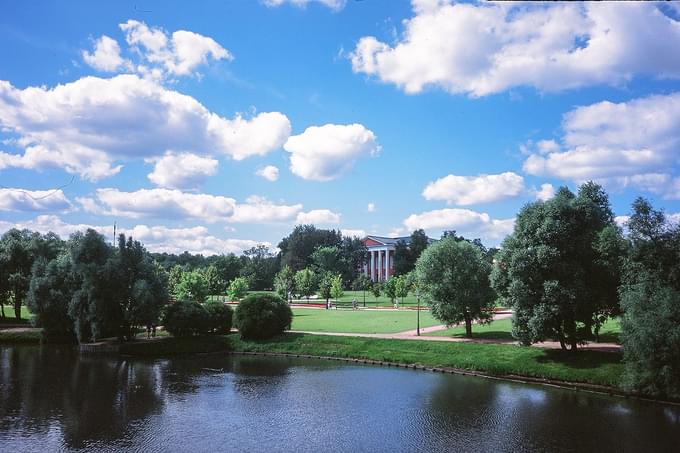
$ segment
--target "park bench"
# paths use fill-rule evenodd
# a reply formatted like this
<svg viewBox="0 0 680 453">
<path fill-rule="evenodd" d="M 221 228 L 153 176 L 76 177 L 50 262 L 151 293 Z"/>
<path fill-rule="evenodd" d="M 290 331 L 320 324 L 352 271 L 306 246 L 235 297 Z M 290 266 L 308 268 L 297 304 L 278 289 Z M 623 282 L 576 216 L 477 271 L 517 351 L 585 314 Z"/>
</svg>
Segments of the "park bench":
<svg viewBox="0 0 680 453">
<path fill-rule="evenodd" d="M 353 301 L 332 301 L 330 304 L 330 308 L 333 308 L 337 310 L 338 308 L 347 309 L 352 309 L 354 308 L 352 302 Z M 358 303 L 357 306 L 358 308 Z"/>
</svg>

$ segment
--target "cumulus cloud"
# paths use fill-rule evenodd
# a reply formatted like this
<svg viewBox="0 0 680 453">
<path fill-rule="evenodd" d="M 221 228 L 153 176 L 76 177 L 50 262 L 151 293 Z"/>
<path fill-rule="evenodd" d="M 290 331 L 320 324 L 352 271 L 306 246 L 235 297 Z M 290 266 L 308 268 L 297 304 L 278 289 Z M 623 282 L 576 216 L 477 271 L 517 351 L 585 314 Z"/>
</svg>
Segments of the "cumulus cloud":
<svg viewBox="0 0 680 453">
<path fill-rule="evenodd" d="M 255 174 L 269 181 L 273 182 L 278 180 L 279 174 L 279 169 L 272 165 L 268 165 L 264 167 L 257 170 Z"/>
<path fill-rule="evenodd" d="M 555 194 L 555 190 L 552 184 L 544 183 L 538 190 L 534 189 L 534 195 L 536 199 L 542 201 L 546 201 L 552 198 Z"/>
<path fill-rule="evenodd" d="M 418 214 L 413 214 L 406 218 L 403 223 L 408 231 L 419 229 L 440 231 L 445 230 L 454 230 L 469 237 L 479 237 L 489 242 L 497 243 L 513 231 L 515 219 L 493 219 L 486 213 L 481 213 L 467 209 L 449 208 L 429 211 Z"/>
<path fill-rule="evenodd" d="M 367 234 L 365 230 L 361 229 L 341 229 L 341 234 L 345 237 L 355 237 L 362 238 L 366 236 L 367 236 Z"/>
<path fill-rule="evenodd" d="M 367 212 L 372 213 L 376 211 L 376 207 L 374 203 L 368 203 L 367 208 Z"/>
<path fill-rule="evenodd" d="M 520 195 L 524 190 L 524 181 L 523 177 L 512 172 L 507 172 L 500 174 L 469 176 L 459 176 L 451 174 L 428 184 L 422 194 L 427 200 L 445 200 L 448 204 L 463 206 L 498 201 Z"/>
<path fill-rule="evenodd" d="M 301 212 L 297 215 L 296 222 L 298 224 L 336 224 L 340 223 L 341 215 L 333 212 L 327 209 L 318 209 L 305 212 Z"/>
<path fill-rule="evenodd" d="M 0 211 L 34 212 L 37 211 L 67 211 L 72 209 L 72 205 L 61 189 L 45 190 L 27 190 L 16 188 L 0 188 Z"/>
<path fill-rule="evenodd" d="M 404 22 L 405 29 L 393 46 L 372 36 L 361 37 L 350 57 L 354 72 L 375 76 L 383 82 L 395 84 L 408 93 L 418 93 L 429 87 L 436 87 L 451 93 L 462 93 L 474 96 L 483 96 L 522 86 L 531 86 L 541 91 L 555 91 L 597 84 L 622 84 L 639 75 L 667 78 L 680 78 L 680 59 L 676 58 L 676 46 L 680 39 L 680 22 L 664 14 L 656 3 L 558 3 L 549 5 L 524 3 L 455 3 L 451 0 L 413 0 L 414 16 Z"/>
<path fill-rule="evenodd" d="M 298 213 L 302 210 L 303 204 L 286 205 L 282 204 L 276 204 L 263 197 L 255 196 L 251 196 L 246 199 L 246 203 L 242 204 L 237 204 L 233 215 L 229 217 L 228 221 L 236 223 L 257 223 L 288 222 L 295 218 Z"/>
<path fill-rule="evenodd" d="M 346 0 L 261 0 L 265 5 L 269 7 L 277 7 L 285 4 L 289 4 L 297 7 L 304 8 L 313 3 L 317 3 L 327 7 L 334 11 L 338 11 L 344 8 L 346 4 Z"/>
<path fill-rule="evenodd" d="M 577 108 L 564 115 L 562 128 L 564 132 L 559 144 L 555 142 L 549 149 L 539 148 L 529 155 L 524 164 L 524 170 L 530 174 L 540 176 L 551 176 L 579 183 L 588 180 L 594 180 L 612 188 L 632 186 L 656 193 L 667 199 L 680 199 L 680 178 L 672 176 L 672 170 L 678 163 L 677 150 L 680 145 L 680 92 L 666 95 L 655 95 L 619 103 L 605 101 Z"/>
<path fill-rule="evenodd" d="M 350 171 L 358 159 L 362 157 L 375 155 L 381 150 L 377 143 L 375 134 L 360 124 L 341 125 L 331 124 L 308 127 L 302 134 L 291 136 L 284 145 L 284 149 L 290 153 L 290 168 L 293 173 L 305 179 L 319 181 L 331 181 Z"/>
<path fill-rule="evenodd" d="M 282 146 L 290 134 L 290 122 L 286 116 L 278 112 L 260 113 L 249 119 L 238 115 L 232 119 L 225 118 L 209 111 L 195 99 L 134 75 L 119 75 L 109 79 L 87 77 L 50 89 L 42 87 L 15 88 L 7 81 L 0 81 L 0 126 L 18 135 L 17 144 L 26 148 L 23 154 L 0 153 L 0 171 L 5 167 L 36 169 L 55 167 L 93 181 L 116 174 L 122 166 L 114 164 L 121 160 L 162 156 L 167 150 L 189 150 L 202 154 L 222 153 L 236 160 L 241 160 L 254 155 L 263 155 Z"/>
<path fill-rule="evenodd" d="M 187 251 L 193 254 L 213 255 L 231 253 L 239 254 L 252 247 L 261 244 L 271 248 L 271 243 L 244 239 L 224 239 L 213 236 L 206 227 L 202 226 L 187 228 L 171 228 L 163 226 L 149 226 L 141 224 L 128 228 L 118 228 L 118 232 L 126 234 L 143 243 L 148 250 L 154 252 L 180 253 Z M 53 215 L 41 215 L 32 220 L 17 222 L 0 221 L 0 234 L 12 228 L 24 228 L 43 233 L 53 232 L 64 238 L 77 231 L 83 231 L 89 228 L 93 229 L 108 237 L 113 234 L 113 226 L 108 226 L 66 223 L 58 217 Z"/>
<path fill-rule="evenodd" d="M 159 188 L 155 189 L 143 189 L 132 192 L 126 192 L 113 188 L 102 188 L 96 190 L 95 198 L 81 197 L 76 199 L 86 211 L 94 214 L 130 218 L 142 218 L 146 217 L 174 219 L 195 218 L 210 222 L 214 222 L 230 218 L 235 213 L 236 201 L 232 198 L 213 195 L 188 193 L 177 190 Z"/>
<path fill-rule="evenodd" d="M 162 157 L 147 159 L 147 162 L 154 163 L 154 170 L 147 175 L 150 181 L 159 186 L 167 188 L 183 189 L 195 187 L 203 183 L 208 177 L 216 174 L 218 167 L 218 162 L 216 159 L 205 157 L 190 153 L 176 153 L 168 150 Z"/>
<path fill-rule="evenodd" d="M 95 49 L 91 52 L 83 51 L 82 55 L 85 62 L 92 67 L 100 71 L 110 72 L 114 72 L 123 67 L 127 67 L 129 63 L 122 58 L 120 52 L 120 47 L 117 41 L 105 35 L 95 41 Z"/>
<path fill-rule="evenodd" d="M 233 60 L 232 54 L 210 37 L 186 30 L 177 30 L 170 35 L 160 28 L 150 27 L 143 22 L 131 20 L 119 25 L 125 36 L 126 41 L 141 58 L 144 63 L 136 66 L 136 70 L 140 73 L 154 77 L 163 76 L 167 74 L 174 76 L 183 76 L 192 74 L 198 66 L 206 64 L 210 60 Z"/>
</svg>

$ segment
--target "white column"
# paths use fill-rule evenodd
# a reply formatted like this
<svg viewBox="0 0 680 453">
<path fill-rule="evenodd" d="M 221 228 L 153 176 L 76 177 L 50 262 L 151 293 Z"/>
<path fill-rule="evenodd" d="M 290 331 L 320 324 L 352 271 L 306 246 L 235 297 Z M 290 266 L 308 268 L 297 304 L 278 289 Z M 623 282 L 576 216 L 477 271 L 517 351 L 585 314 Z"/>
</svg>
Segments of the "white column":
<svg viewBox="0 0 680 453">
<path fill-rule="evenodd" d="M 385 278 L 387 281 L 390 277 L 390 252 L 388 248 L 385 252 L 386 259 L 385 270 Z"/>
<path fill-rule="evenodd" d="M 375 281 L 375 252 L 370 252 L 371 254 L 371 281 Z"/>
<path fill-rule="evenodd" d="M 378 281 L 382 281 L 382 273 L 383 263 L 382 254 L 382 250 L 378 251 Z"/>
</svg>

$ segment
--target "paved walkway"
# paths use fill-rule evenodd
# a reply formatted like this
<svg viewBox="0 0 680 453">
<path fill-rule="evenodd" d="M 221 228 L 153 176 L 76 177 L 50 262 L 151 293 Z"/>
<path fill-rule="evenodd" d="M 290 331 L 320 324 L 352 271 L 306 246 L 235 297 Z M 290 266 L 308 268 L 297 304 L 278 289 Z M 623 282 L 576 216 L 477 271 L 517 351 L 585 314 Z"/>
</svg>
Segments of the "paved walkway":
<svg viewBox="0 0 680 453">
<path fill-rule="evenodd" d="M 428 341 L 471 343 L 490 344 L 519 344 L 513 340 L 471 338 L 442 336 L 426 336 L 422 334 L 449 329 L 444 325 L 438 325 L 419 329 L 422 335 L 418 336 L 416 330 L 412 330 L 393 333 L 360 333 L 307 331 L 295 330 L 293 332 L 317 335 L 327 335 L 331 336 L 373 338 Z M 607 352 L 621 352 L 622 348 L 619 344 L 611 343 L 589 343 L 584 346 L 579 346 L 579 349 L 586 350 L 595 350 Z M 531 346 L 549 349 L 561 349 L 559 342 L 546 341 L 534 344 Z M 512 316 L 512 313 L 504 312 L 493 315 L 494 321 L 508 318 Z"/>
</svg>

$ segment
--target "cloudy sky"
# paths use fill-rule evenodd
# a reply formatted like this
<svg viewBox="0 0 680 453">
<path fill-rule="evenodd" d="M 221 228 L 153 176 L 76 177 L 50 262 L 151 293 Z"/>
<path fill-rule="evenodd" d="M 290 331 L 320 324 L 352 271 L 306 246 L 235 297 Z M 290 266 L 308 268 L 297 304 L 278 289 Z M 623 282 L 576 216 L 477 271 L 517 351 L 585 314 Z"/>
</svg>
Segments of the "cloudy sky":
<svg viewBox="0 0 680 453">
<path fill-rule="evenodd" d="M 512 230 L 515 215 L 525 203 L 550 197 L 561 184 L 575 189 L 580 182 L 594 180 L 606 185 L 617 215 L 625 216 L 634 197 L 642 194 L 671 215 L 680 211 L 680 8 L 675 4 L 632 3 L 570 4 L 455 3 L 443 0 L 297 0 L 157 2 L 135 0 L 103 3 L 6 2 L 0 20 L 0 232 L 15 226 L 67 234 L 90 225 L 111 236 L 114 223 L 156 251 L 213 253 L 238 252 L 259 242 L 274 245 L 298 223 L 310 223 L 355 234 L 402 235 L 421 227 L 434 238 L 448 228 L 495 246 Z"/>
</svg>

